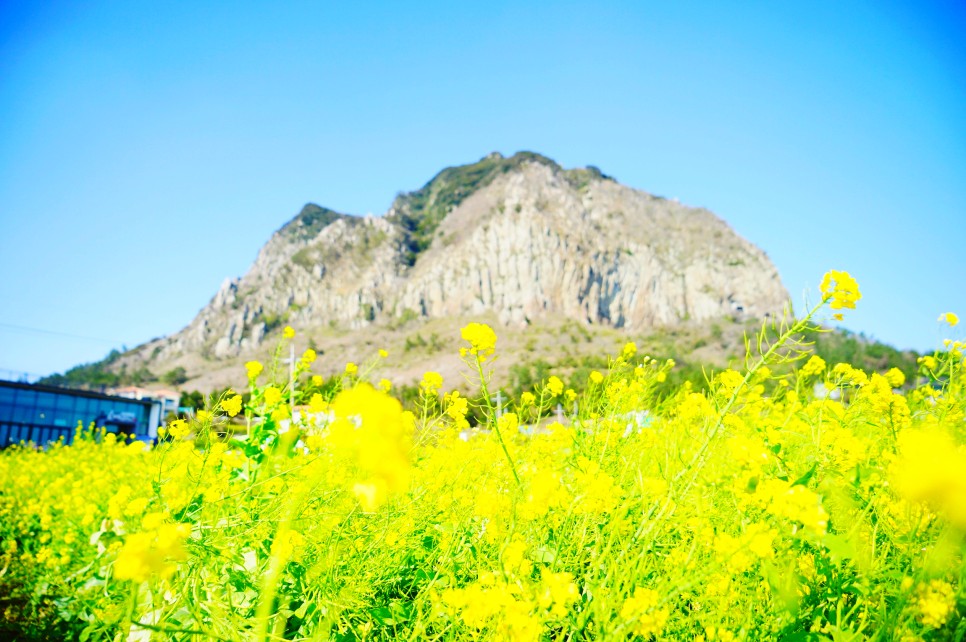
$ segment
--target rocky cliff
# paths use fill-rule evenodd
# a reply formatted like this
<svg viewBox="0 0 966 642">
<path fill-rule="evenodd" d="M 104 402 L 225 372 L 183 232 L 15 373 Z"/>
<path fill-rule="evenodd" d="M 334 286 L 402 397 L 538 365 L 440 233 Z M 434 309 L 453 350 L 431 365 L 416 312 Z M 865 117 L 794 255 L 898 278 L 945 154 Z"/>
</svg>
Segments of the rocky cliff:
<svg viewBox="0 0 966 642">
<path fill-rule="evenodd" d="M 226 281 L 211 301 L 183 331 L 137 349 L 142 363 L 170 364 L 189 352 L 217 361 L 253 353 L 286 323 L 298 328 L 327 327 L 351 330 L 370 326 L 446 317 L 494 316 L 502 324 L 519 327 L 547 317 L 575 319 L 583 323 L 637 331 L 658 326 L 730 316 L 762 317 L 780 312 L 789 298 L 774 266 L 762 251 L 741 237 L 716 215 L 622 185 L 593 168 L 566 170 L 538 154 L 522 153 L 506 158 L 494 153 L 474 164 L 445 169 L 418 191 L 399 195 L 384 217 L 353 217 L 310 204 L 271 237 L 245 276 Z"/>
</svg>

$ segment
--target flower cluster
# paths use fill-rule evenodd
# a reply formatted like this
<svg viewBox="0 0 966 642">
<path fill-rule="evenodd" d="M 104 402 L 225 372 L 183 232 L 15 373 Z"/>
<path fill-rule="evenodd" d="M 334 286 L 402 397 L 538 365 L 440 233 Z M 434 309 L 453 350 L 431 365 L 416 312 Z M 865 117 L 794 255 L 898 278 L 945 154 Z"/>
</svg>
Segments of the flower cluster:
<svg viewBox="0 0 966 642">
<path fill-rule="evenodd" d="M 480 360 L 484 360 L 495 352 L 495 346 L 497 338 L 495 333 L 490 326 L 483 324 L 473 322 L 461 329 L 461 337 L 471 345 L 467 350 L 469 354 L 477 356 Z"/>
<path fill-rule="evenodd" d="M 862 297 L 855 279 L 847 272 L 835 270 L 831 270 L 824 275 L 820 285 L 820 290 L 824 301 L 830 301 L 830 308 L 834 310 L 855 309 L 855 303 Z M 841 320 L 841 313 L 835 313 L 835 318 Z"/>
</svg>

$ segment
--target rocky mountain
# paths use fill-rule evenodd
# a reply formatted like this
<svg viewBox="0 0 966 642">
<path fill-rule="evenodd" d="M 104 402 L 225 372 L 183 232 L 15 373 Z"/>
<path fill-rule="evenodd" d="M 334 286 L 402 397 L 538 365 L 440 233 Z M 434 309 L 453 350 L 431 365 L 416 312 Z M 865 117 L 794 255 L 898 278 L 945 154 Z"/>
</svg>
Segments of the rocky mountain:
<svg viewBox="0 0 966 642">
<path fill-rule="evenodd" d="M 625 186 L 592 167 L 567 170 L 539 154 L 525 152 L 506 158 L 496 152 L 472 164 L 444 169 L 417 192 L 399 194 L 384 217 L 355 217 L 310 204 L 271 237 L 246 275 L 226 281 L 211 301 L 183 331 L 138 347 L 120 361 L 162 373 L 170 365 L 186 364 L 189 377 L 220 363 L 266 352 L 283 325 L 350 332 L 446 318 L 485 317 L 511 329 L 553 319 L 572 319 L 583 324 L 640 332 L 656 327 L 728 317 L 761 317 L 781 312 L 789 298 L 776 270 L 764 252 L 739 236 L 715 214 Z"/>
</svg>

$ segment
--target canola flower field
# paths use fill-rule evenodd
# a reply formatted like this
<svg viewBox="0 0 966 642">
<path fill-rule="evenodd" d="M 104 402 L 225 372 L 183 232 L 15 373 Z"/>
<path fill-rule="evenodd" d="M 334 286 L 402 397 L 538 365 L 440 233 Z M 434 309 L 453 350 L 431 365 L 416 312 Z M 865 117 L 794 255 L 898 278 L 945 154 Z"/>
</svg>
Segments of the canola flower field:
<svg viewBox="0 0 966 642">
<path fill-rule="evenodd" d="M 475 322 L 462 329 L 466 373 L 479 394 L 446 393 L 440 375 L 426 372 L 417 409 L 409 412 L 351 363 L 334 387 L 311 373 L 316 354 L 307 350 L 297 368 L 297 393 L 256 362 L 248 363 L 249 396 L 228 392 L 192 422 L 173 420 L 154 447 L 84 430 L 74 444 L 41 450 L 25 445 L 0 453 L 0 631 L 5 639 L 153 640 L 835 640 L 966 640 L 966 400 L 963 343 L 951 339 L 934 355 L 922 358 L 919 381 L 907 381 L 900 371 L 867 372 L 805 355 L 794 340 L 828 314 L 841 315 L 860 299 L 858 284 L 845 272 L 830 272 L 821 283 L 822 301 L 801 319 L 779 323 L 750 340 L 746 367 L 714 373 L 707 393 L 687 387 L 659 396 L 655 390 L 675 364 L 645 357 L 630 343 L 578 395 L 554 376 L 504 412 L 494 406 L 489 366 L 498 353 L 495 331 Z M 561 401 L 580 410 L 564 421 L 536 420 Z M 220 436 L 243 418 L 247 432 L 234 439 Z M 940 318 L 952 332 L 959 319 L 949 312 Z M 485 421 L 472 425 L 474 403 Z M 833 394 L 814 395 L 818 382 Z"/>
</svg>

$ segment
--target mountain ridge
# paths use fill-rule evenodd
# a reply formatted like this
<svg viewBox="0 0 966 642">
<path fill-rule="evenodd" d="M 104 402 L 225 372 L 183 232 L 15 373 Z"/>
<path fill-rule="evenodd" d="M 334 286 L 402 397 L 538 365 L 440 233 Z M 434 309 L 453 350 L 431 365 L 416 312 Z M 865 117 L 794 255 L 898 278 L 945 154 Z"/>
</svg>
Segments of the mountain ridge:
<svg viewBox="0 0 966 642">
<path fill-rule="evenodd" d="M 475 163 L 444 168 L 418 190 L 398 194 L 384 217 L 354 216 L 309 203 L 270 237 L 245 275 L 226 280 L 208 304 L 181 331 L 135 348 L 117 360 L 118 367 L 159 371 L 182 366 L 192 378 L 241 359 L 260 356 L 283 325 L 345 333 L 441 319 L 489 318 L 499 326 L 522 328 L 541 320 L 572 319 L 588 326 L 608 327 L 632 332 L 732 316 L 758 318 L 782 312 L 789 298 L 776 269 L 764 252 L 735 233 L 723 220 L 704 208 L 693 208 L 622 185 L 595 167 L 568 169 L 535 152 L 520 152 L 509 157 L 493 152 Z"/>
</svg>

